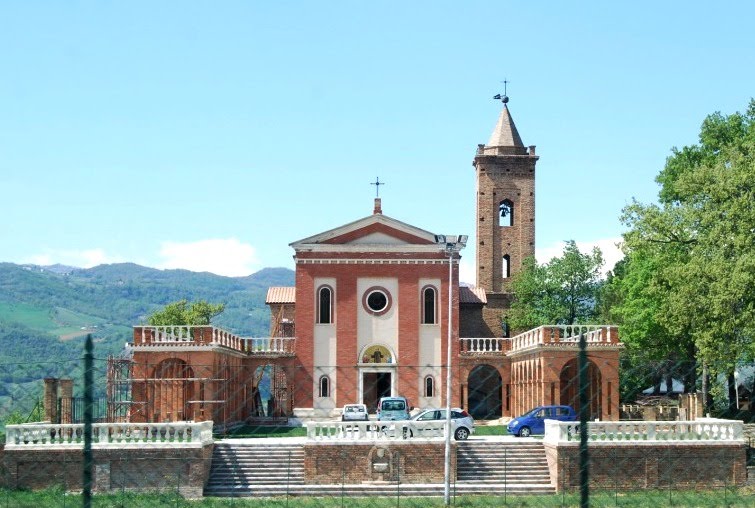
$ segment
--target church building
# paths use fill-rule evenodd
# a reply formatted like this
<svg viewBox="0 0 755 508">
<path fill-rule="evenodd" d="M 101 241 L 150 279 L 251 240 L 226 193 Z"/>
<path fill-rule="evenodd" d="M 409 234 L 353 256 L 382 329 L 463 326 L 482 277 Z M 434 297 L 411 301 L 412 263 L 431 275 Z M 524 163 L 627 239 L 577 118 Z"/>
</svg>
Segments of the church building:
<svg viewBox="0 0 755 508">
<path fill-rule="evenodd" d="M 512 336 L 505 318 L 512 300 L 510 280 L 535 251 L 535 181 L 537 157 L 534 146 L 524 146 L 505 102 L 488 144 L 478 145 L 473 163 L 476 179 L 475 237 L 428 231 L 383 214 L 381 198 L 376 198 L 370 215 L 291 243 L 296 267 L 295 287 L 269 287 L 266 301 L 272 314 L 269 338 L 242 338 L 213 326 L 135 327 L 131 358 L 110 368 L 108 391 L 128 394 L 124 417 L 134 421 L 208 420 L 222 426 L 285 419 L 289 422 L 338 417 L 343 404 L 362 402 L 373 412 L 380 396 L 403 395 L 417 408 L 444 407 L 447 373 L 450 363 L 452 406 L 466 408 L 476 419 L 515 416 L 538 404 L 569 404 L 579 408 L 576 386 L 578 341 L 582 335 L 587 342 L 590 415 L 607 420 L 618 419 L 619 391 L 618 356 L 622 348 L 615 326 L 544 326 Z M 459 285 L 459 261 L 467 241 L 476 241 L 476 286 Z"/>
</svg>

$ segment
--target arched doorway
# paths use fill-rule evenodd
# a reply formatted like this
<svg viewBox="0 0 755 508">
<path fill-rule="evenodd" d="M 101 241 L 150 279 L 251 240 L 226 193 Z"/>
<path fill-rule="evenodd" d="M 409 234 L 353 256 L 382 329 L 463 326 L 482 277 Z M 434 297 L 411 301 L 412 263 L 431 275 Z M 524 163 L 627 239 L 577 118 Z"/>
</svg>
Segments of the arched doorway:
<svg viewBox="0 0 755 508">
<path fill-rule="evenodd" d="M 163 360 L 153 370 L 147 401 L 151 401 L 153 410 L 151 420 L 157 422 L 169 422 L 187 420 L 194 418 L 189 402 L 194 399 L 193 370 L 185 361 L 176 358 Z"/>
<path fill-rule="evenodd" d="M 390 348 L 381 344 L 373 344 L 365 347 L 360 353 L 358 359 L 360 371 L 358 400 L 366 405 L 370 413 L 375 413 L 380 397 L 401 395 L 397 393 L 396 356 Z"/>
<path fill-rule="evenodd" d="M 290 397 L 287 382 L 287 378 L 284 370 L 281 366 L 273 364 L 256 367 L 252 382 L 252 396 L 251 401 L 252 407 L 251 416 L 259 418 L 276 418 L 288 416 L 288 410 Z"/>
<path fill-rule="evenodd" d="M 561 404 L 572 406 L 578 413 L 580 411 L 579 382 L 579 364 L 578 359 L 572 359 L 563 366 L 560 375 L 560 388 Z M 587 371 L 587 389 L 588 411 L 589 419 L 600 418 L 602 413 L 602 392 L 601 394 L 602 378 L 599 368 L 593 362 L 588 360 L 586 365 Z"/>
<path fill-rule="evenodd" d="M 470 414 L 476 419 L 495 419 L 502 416 L 502 379 L 497 369 L 489 365 L 477 365 L 470 373 L 467 380 L 468 390 L 468 406 Z"/>
</svg>

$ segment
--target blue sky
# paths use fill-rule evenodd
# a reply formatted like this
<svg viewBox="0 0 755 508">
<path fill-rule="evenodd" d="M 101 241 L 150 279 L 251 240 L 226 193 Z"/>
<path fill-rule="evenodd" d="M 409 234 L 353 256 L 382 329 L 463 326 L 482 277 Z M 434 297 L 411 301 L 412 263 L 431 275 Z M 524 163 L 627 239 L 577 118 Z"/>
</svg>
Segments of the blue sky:
<svg viewBox="0 0 755 508">
<path fill-rule="evenodd" d="M 153 267 L 204 270 L 227 275 L 245 275 L 272 265 L 293 268 L 291 242 L 371 214 L 377 176 L 387 184 L 380 188 L 384 214 L 437 233 L 474 235 L 474 172 L 471 164 L 477 144 L 486 143 L 502 106 L 491 98 L 508 78 L 509 108 L 526 145 L 537 145 L 537 250 L 541 261 L 558 252 L 564 239 L 611 248 L 621 234 L 620 211 L 633 197 L 645 202 L 656 199 L 654 179 L 673 147 L 695 143 L 701 122 L 708 113 L 742 111 L 755 93 L 754 2 L 481 2 L 340 2 L 186 2 L 31 2 L 6 0 L 0 4 L 0 181 L 4 209 L 0 229 L 0 262 L 85 265 L 129 261 Z M 473 283 L 474 241 L 463 253 L 463 279 Z"/>
</svg>

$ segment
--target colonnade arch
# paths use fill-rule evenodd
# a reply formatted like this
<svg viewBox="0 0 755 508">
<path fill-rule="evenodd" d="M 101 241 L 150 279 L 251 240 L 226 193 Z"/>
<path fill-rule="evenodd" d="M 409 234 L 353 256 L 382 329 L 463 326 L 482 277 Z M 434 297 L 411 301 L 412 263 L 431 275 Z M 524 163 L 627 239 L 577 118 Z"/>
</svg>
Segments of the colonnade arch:
<svg viewBox="0 0 755 508">
<path fill-rule="evenodd" d="M 476 419 L 495 419 L 502 417 L 502 400 L 503 396 L 502 391 L 503 385 L 501 375 L 495 367 L 485 364 L 481 364 L 473 368 L 469 374 L 467 382 L 468 392 L 467 403 L 470 414 Z"/>
<path fill-rule="evenodd" d="M 578 413 L 581 409 L 580 398 L 579 369 L 579 362 L 576 358 L 569 361 L 562 367 L 559 377 L 560 394 L 561 404 L 571 405 Z M 589 419 L 601 418 L 602 412 L 602 375 L 600 369 L 594 362 L 587 360 L 586 365 L 587 382 L 585 388 L 587 392 L 588 410 Z"/>
</svg>

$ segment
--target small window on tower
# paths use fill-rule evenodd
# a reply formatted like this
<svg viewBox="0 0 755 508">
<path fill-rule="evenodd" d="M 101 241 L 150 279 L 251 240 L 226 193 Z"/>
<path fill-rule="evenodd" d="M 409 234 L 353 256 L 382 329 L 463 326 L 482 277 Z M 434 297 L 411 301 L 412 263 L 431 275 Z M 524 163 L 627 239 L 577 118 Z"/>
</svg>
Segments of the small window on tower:
<svg viewBox="0 0 755 508">
<path fill-rule="evenodd" d="M 504 227 L 508 227 L 513 226 L 514 222 L 514 206 L 511 200 L 506 199 L 500 202 L 499 207 L 499 214 L 500 218 L 499 222 L 499 226 Z"/>
<path fill-rule="evenodd" d="M 503 256 L 502 261 L 502 277 L 505 278 L 509 278 L 510 276 L 510 256 L 507 254 Z"/>
</svg>

